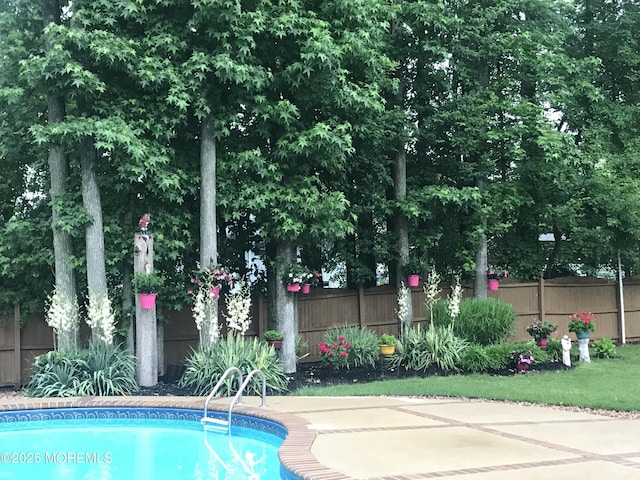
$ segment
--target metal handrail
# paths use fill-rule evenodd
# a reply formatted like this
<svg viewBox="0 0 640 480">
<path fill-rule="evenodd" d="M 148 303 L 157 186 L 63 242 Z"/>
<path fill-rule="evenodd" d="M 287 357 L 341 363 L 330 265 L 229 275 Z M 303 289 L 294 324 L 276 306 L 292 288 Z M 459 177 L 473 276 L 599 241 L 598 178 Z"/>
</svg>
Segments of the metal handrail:
<svg viewBox="0 0 640 480">
<path fill-rule="evenodd" d="M 266 400 L 266 378 L 263 372 L 258 369 L 253 369 L 247 376 L 241 386 L 240 386 L 229 407 L 228 414 L 228 424 L 230 430 L 231 424 L 231 418 L 233 406 L 235 405 L 238 398 L 242 398 L 242 393 L 248 384 L 251 379 L 254 375 L 259 374 L 262 378 L 261 407 L 267 407 Z"/>
<path fill-rule="evenodd" d="M 242 373 L 239 368 L 235 367 L 229 367 L 222 376 L 216 384 L 211 392 L 207 398 L 205 402 L 203 415 L 203 419 L 207 418 L 208 405 L 210 401 L 217 392 L 222 385 L 227 376 L 228 376 L 232 373 L 237 373 L 238 377 L 238 391 L 233 400 L 234 402 L 238 401 L 240 404 L 242 401 L 243 377 Z M 229 419 L 230 421 L 230 414 Z"/>
</svg>

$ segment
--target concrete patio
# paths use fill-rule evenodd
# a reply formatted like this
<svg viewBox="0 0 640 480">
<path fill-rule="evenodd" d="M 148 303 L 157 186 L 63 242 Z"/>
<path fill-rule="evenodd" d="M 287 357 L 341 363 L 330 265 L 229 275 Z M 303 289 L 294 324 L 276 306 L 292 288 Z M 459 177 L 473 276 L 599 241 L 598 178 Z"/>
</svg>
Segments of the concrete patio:
<svg viewBox="0 0 640 480">
<path fill-rule="evenodd" d="M 259 398 L 246 398 L 243 406 L 235 407 L 234 411 L 253 414 L 283 423 L 290 433 L 280 450 L 281 461 L 289 470 L 306 479 L 323 480 L 344 478 L 375 479 L 465 478 L 469 480 L 548 479 L 601 479 L 634 480 L 640 478 L 640 421 L 565 409 L 497 402 L 442 398 L 370 397 L 284 397 L 268 397 L 268 408 L 259 408 Z M 202 408 L 203 399 L 191 397 L 116 397 L 43 400 L 15 397 L 0 400 L 0 410 L 64 406 L 166 406 Z M 216 409 L 227 410 L 229 399 L 220 399 L 213 402 Z"/>
</svg>

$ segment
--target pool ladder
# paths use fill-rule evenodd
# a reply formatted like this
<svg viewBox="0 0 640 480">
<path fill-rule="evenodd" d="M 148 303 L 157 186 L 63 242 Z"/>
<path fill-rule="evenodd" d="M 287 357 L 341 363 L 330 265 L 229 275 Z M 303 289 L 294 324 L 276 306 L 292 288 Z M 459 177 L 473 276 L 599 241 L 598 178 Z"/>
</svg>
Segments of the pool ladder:
<svg viewBox="0 0 640 480">
<path fill-rule="evenodd" d="M 266 378 L 263 372 L 259 369 L 255 369 L 248 373 L 247 377 L 243 380 L 242 372 L 236 367 L 230 367 L 224 373 L 206 399 L 204 406 L 203 416 L 201 422 L 204 426 L 211 425 L 213 426 L 226 427 L 229 433 L 231 429 L 231 422 L 233 407 L 237 404 L 242 404 L 242 398 L 243 392 L 251 380 L 255 375 L 259 375 L 262 379 L 261 392 L 261 407 L 266 407 Z M 215 396 L 227 377 L 234 374 L 238 376 L 238 390 L 230 403 L 226 421 L 221 419 L 208 416 L 208 406 L 211 399 Z"/>
</svg>

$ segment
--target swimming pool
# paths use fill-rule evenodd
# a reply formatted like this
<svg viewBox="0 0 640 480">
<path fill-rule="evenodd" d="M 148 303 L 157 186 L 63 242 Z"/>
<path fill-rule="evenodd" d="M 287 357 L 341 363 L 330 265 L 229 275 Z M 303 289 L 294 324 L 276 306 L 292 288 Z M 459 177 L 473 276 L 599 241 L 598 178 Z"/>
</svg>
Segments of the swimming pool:
<svg viewBox="0 0 640 480">
<path fill-rule="evenodd" d="M 27 478 L 107 480 L 156 479 L 232 479 L 269 480 L 292 477 L 282 466 L 278 458 L 278 449 L 286 435 L 286 429 L 277 423 L 241 414 L 234 414 L 230 436 L 225 429 L 203 429 L 200 420 L 203 411 L 174 408 L 64 408 L 0 412 L 0 479 L 23 479 Z M 212 416 L 226 417 L 223 413 L 211 412 Z"/>
</svg>

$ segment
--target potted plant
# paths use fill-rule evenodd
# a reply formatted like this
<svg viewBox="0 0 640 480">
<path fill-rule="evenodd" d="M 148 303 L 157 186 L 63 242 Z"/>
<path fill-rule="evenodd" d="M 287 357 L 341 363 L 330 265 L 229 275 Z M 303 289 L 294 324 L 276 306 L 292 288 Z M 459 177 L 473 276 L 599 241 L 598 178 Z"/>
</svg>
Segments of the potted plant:
<svg viewBox="0 0 640 480">
<path fill-rule="evenodd" d="M 270 346 L 277 350 L 281 349 L 283 338 L 284 338 L 283 334 L 276 330 L 268 330 L 263 333 L 263 337 Z"/>
<path fill-rule="evenodd" d="M 133 280 L 133 287 L 139 298 L 141 308 L 150 309 L 155 306 L 155 301 L 158 290 L 164 283 L 164 278 L 154 272 L 147 273 L 141 272 L 135 272 Z"/>
<path fill-rule="evenodd" d="M 576 313 L 570 317 L 569 326 L 569 331 L 575 333 L 578 339 L 584 339 L 589 337 L 589 332 L 594 331 L 596 326 L 594 320 L 598 317 L 590 312 L 585 311 L 581 311 Z"/>
<path fill-rule="evenodd" d="M 557 326 L 550 322 L 544 321 L 536 321 L 531 324 L 527 327 L 527 331 L 535 340 L 537 345 L 541 348 L 546 348 L 548 344 L 548 338 L 550 334 L 556 331 Z"/>
<path fill-rule="evenodd" d="M 282 280 L 286 283 L 288 292 L 296 292 L 300 291 L 300 285 L 310 281 L 313 277 L 312 272 L 307 268 L 301 264 L 297 263 L 290 263 L 285 269 L 282 276 Z"/>
<path fill-rule="evenodd" d="M 407 275 L 407 282 L 409 287 L 415 287 L 419 286 L 420 276 L 423 272 L 425 268 L 424 263 L 420 258 L 416 257 L 410 257 L 403 265 L 403 270 Z"/>
<path fill-rule="evenodd" d="M 383 356 L 391 355 L 395 353 L 395 349 L 397 341 L 394 335 L 388 334 L 382 334 L 378 339 L 378 343 L 380 347 L 380 351 Z"/>
<path fill-rule="evenodd" d="M 534 358 L 530 350 L 517 350 L 511 352 L 511 362 L 513 366 L 515 366 L 516 370 L 522 373 L 525 373 L 529 365 L 533 364 Z"/>
<path fill-rule="evenodd" d="M 493 291 L 498 290 L 499 286 L 499 282 L 502 278 L 506 278 L 508 275 L 508 270 L 495 267 L 489 267 L 487 271 L 487 279 L 488 289 Z"/>
</svg>

